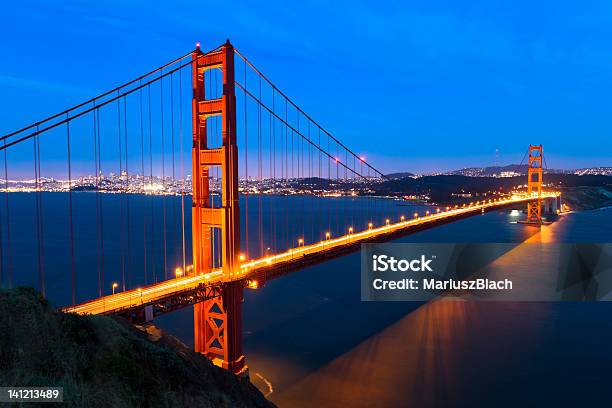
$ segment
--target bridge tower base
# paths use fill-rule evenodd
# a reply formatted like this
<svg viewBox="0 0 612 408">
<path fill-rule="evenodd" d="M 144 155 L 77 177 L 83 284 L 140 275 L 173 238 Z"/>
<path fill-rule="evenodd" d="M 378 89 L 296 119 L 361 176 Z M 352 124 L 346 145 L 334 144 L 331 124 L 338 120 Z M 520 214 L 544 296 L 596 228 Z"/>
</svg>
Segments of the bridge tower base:
<svg viewBox="0 0 612 408">
<path fill-rule="evenodd" d="M 233 46 L 227 41 L 219 50 L 204 55 L 198 47 L 192 54 L 192 82 L 193 86 L 192 115 L 193 140 L 192 157 L 193 190 L 192 225 L 194 274 L 199 275 L 209 273 L 212 268 L 221 266 L 225 282 L 220 296 L 194 305 L 194 327 L 195 351 L 201 353 L 218 365 L 239 375 L 249 374 L 242 349 L 242 318 L 243 284 L 237 275 L 240 271 L 239 258 L 240 243 L 237 140 L 236 133 L 236 108 Z M 207 100 L 205 89 L 205 72 L 212 69 L 220 69 L 223 74 L 223 88 L 221 98 Z M 214 147 L 208 146 L 207 133 L 207 118 L 221 116 L 222 144 Z M 215 206 L 211 199 L 209 188 L 210 183 L 209 174 L 211 166 L 221 168 L 221 201 Z M 221 259 L 215 259 L 213 239 L 220 247 Z"/>
<path fill-rule="evenodd" d="M 243 287 L 241 282 L 233 282 L 226 285 L 223 290 L 223 295 L 194 305 L 194 345 L 195 351 L 203 354 L 215 364 L 238 375 L 248 376 L 248 368 L 245 363 L 245 358 L 242 352 L 242 315 Z"/>
</svg>

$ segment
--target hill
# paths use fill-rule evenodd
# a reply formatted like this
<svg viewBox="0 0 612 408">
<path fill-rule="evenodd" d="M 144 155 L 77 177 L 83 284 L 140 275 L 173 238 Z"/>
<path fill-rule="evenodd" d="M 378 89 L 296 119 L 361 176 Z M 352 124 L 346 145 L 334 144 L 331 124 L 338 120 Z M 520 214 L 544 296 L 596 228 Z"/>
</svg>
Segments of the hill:
<svg viewBox="0 0 612 408">
<path fill-rule="evenodd" d="M 393 196 L 412 195 L 425 195 L 430 197 L 432 202 L 441 203 L 460 203 L 459 195 L 469 194 L 473 197 L 477 197 L 494 192 L 509 192 L 518 186 L 526 184 L 526 176 L 506 177 L 473 177 L 461 175 L 438 175 L 415 178 L 408 178 L 388 180 L 378 184 L 374 188 L 376 194 Z M 558 189 L 563 192 L 563 199 L 568 201 L 574 209 L 586 209 L 612 205 L 612 176 L 564 174 L 555 173 L 544 175 L 544 183 Z M 467 202 L 471 200 L 470 196 L 466 198 Z"/>
<path fill-rule="evenodd" d="M 391 173 L 386 175 L 387 178 L 392 179 L 400 179 L 408 177 L 414 177 L 415 175 L 415 174 L 408 172 L 400 172 L 398 173 Z"/>
<path fill-rule="evenodd" d="M 478 167 L 465 168 L 445 173 L 449 175 L 461 175 L 475 177 L 487 177 L 498 176 L 504 174 L 521 174 L 519 175 L 527 174 L 528 167 L 525 163 L 524 165 L 510 164 L 512 165 L 500 166 Z M 554 169 L 544 169 L 544 173 L 569 173 L 569 171 Z"/>
<path fill-rule="evenodd" d="M 183 346 L 178 340 L 162 335 L 152 340 L 148 334 L 135 328 L 125 320 L 101 316 L 82 316 L 57 312 L 32 288 L 18 288 L 11 290 L 0 289 L 0 386 L 56 386 L 64 388 L 64 406 L 78 407 L 275 407 L 249 382 L 213 365 L 205 358 Z"/>
</svg>

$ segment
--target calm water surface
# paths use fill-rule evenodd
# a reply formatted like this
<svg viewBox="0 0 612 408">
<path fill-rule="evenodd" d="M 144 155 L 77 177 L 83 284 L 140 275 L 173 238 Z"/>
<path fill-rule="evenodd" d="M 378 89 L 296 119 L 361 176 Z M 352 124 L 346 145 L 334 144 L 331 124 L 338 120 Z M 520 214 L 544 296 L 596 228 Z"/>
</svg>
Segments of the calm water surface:
<svg viewBox="0 0 612 408">
<path fill-rule="evenodd" d="M 473 302 L 383 303 L 360 302 L 359 255 L 353 254 L 268 283 L 263 289 L 246 292 L 244 308 L 245 349 L 253 380 L 270 399 L 281 406 L 294 407 L 330 406 L 334 407 L 411 406 L 528 406 L 549 405 L 572 406 L 609 404 L 607 383 L 612 377 L 609 366 L 612 362 L 612 304 L 607 302 L 591 303 L 479 303 Z M 516 223 L 506 210 L 487 214 L 405 237 L 400 242 L 565 242 L 609 242 L 612 229 L 612 210 L 583 212 L 566 215 L 558 222 L 540 231 Z M 190 344 L 192 340 L 191 311 L 186 310 L 160 319 L 158 323 Z"/>
<path fill-rule="evenodd" d="M 352 254 L 267 283 L 261 290 L 245 290 L 244 317 L 244 345 L 252 381 L 279 406 L 288 407 L 457 406 L 472 406 L 607 405 L 612 357 L 612 303 L 527 303 L 477 302 L 382 303 L 360 302 L 359 254 Z M 130 229 L 121 229 L 128 211 L 119 196 L 104 195 L 105 291 L 125 274 L 127 288 L 144 282 L 145 259 L 148 282 L 160 280 L 182 262 L 182 230 L 180 197 L 131 197 L 130 202 Z M 291 244 L 300 235 L 308 242 L 319 239 L 324 232 L 312 228 L 328 219 L 327 229 L 338 235 L 349 225 L 366 225 L 370 218 L 381 224 L 387 218 L 424 210 L 422 206 L 401 206 L 394 200 L 369 201 L 347 198 L 284 201 L 264 196 L 262 216 L 264 225 L 276 225 L 260 243 L 258 227 L 250 227 L 249 251 L 252 257 L 274 245 L 277 250 Z M 612 210 L 574 213 L 541 230 L 517 224 L 508 211 L 489 213 L 407 236 L 398 242 L 534 242 L 609 242 L 612 229 Z M 48 296 L 57 304 L 70 304 L 70 265 L 65 194 L 44 193 L 45 278 Z M 95 297 L 98 291 L 98 231 L 95 216 L 96 194 L 81 193 L 73 195 L 79 209 L 75 214 L 77 290 L 79 300 Z M 27 194 L 11 194 L 13 284 L 39 285 L 33 198 Z M 191 307 L 156 319 L 156 323 L 191 346 L 193 342 Z M 6 212 L 2 209 L 3 283 L 7 286 Z M 249 203 L 249 218 L 258 220 L 260 203 L 252 197 Z M 161 227 L 165 207 L 166 237 Z M 186 211 L 186 225 L 190 225 L 190 211 Z M 340 221 L 331 222 L 334 215 L 341 214 Z M 244 198 L 241 204 L 244 218 L 246 212 Z M 186 248 L 191 245 L 187 233 Z"/>
</svg>

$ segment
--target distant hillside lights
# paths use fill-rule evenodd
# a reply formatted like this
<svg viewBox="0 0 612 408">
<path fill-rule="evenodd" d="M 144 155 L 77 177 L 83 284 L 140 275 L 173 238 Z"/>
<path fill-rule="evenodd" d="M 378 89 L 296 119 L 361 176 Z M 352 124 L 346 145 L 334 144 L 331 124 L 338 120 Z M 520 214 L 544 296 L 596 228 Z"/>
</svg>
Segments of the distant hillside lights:
<svg viewBox="0 0 612 408">
<path fill-rule="evenodd" d="M 191 194 L 192 188 L 191 175 L 187 175 L 185 179 L 167 176 L 163 178 L 157 175 L 150 175 L 128 174 L 124 171 L 119 175 L 113 172 L 77 177 L 73 177 L 72 181 L 42 177 L 37 181 L 33 179 L 15 180 L 0 180 L 0 192 L 30 192 L 41 191 L 54 192 L 81 191 L 97 191 L 105 193 L 125 193 L 155 195 L 170 195 Z M 358 179 L 352 179 L 342 180 L 341 184 L 334 181 L 323 183 L 319 180 L 313 180 L 293 178 L 285 179 L 243 179 L 239 180 L 239 190 L 242 194 L 297 195 L 311 195 L 327 197 L 333 197 L 369 195 L 373 194 L 372 184 L 381 183 L 381 179 L 370 178 L 366 183 Z M 210 178 L 210 191 L 212 195 L 218 195 L 221 189 L 221 178 Z"/>
<path fill-rule="evenodd" d="M 591 168 L 579 169 L 574 172 L 574 174 L 579 175 L 599 175 L 612 176 L 612 167 L 593 167 L 595 168 Z"/>
<path fill-rule="evenodd" d="M 523 174 L 512 171 L 502 171 L 502 172 L 498 174 L 494 174 L 494 177 L 500 178 L 515 177 L 520 176 Z"/>
</svg>

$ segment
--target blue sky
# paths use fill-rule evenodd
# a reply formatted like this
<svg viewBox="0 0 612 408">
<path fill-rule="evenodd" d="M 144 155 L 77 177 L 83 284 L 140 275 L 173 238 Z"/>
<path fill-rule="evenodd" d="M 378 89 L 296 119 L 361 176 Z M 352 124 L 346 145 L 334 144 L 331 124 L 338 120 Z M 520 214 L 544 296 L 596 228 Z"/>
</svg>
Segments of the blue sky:
<svg viewBox="0 0 612 408">
<path fill-rule="evenodd" d="M 305 2 L 261 1 L 257 2 L 155 1 L 63 1 L 54 2 L 22 1 L 4 3 L 0 15 L 2 55 L 0 59 L 0 134 L 76 103 L 134 77 L 190 50 L 197 40 L 207 49 L 229 39 L 302 107 L 339 138 L 385 171 L 441 171 L 460 167 L 494 165 L 497 148 L 501 165 L 520 161 L 529 143 L 543 144 L 549 167 L 575 168 L 596 165 L 612 165 L 612 105 L 612 4 L 604 2 L 543 1 L 405 2 Z"/>
</svg>

